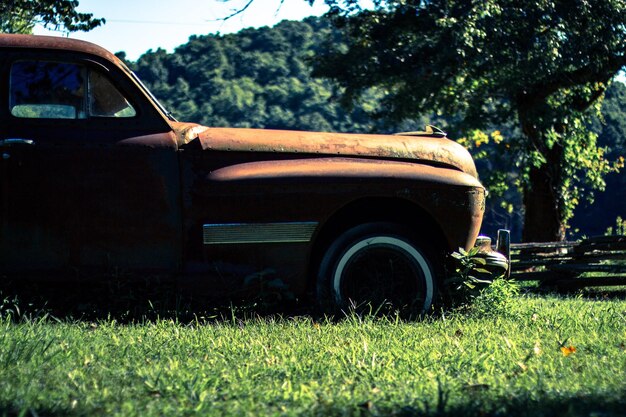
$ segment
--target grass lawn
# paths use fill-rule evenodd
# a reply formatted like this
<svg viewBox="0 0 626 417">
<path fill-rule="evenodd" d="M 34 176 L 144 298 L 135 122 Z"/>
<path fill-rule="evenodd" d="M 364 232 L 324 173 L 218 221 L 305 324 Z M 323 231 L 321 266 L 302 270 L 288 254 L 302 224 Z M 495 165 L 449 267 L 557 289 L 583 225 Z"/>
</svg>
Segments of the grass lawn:
<svg viewBox="0 0 626 417">
<path fill-rule="evenodd" d="M 50 317 L 0 321 L 0 414 L 33 416 L 102 415 L 138 416 L 187 415 L 383 416 L 462 415 L 510 416 L 611 416 L 626 415 L 626 300 L 621 296 L 570 297 L 526 295 L 516 296 L 508 306 L 507 314 L 491 315 L 447 313 L 417 321 L 351 315 L 337 322 L 303 317 L 200 320 L 182 323 L 172 319 L 123 324 L 111 318 L 93 321 L 59 320 Z"/>
</svg>

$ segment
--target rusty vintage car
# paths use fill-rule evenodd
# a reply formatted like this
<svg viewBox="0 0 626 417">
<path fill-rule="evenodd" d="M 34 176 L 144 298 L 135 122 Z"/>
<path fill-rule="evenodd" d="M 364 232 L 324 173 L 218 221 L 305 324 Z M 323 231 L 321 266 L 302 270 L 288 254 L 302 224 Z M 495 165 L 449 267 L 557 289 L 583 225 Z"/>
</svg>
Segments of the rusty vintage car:
<svg viewBox="0 0 626 417">
<path fill-rule="evenodd" d="M 485 208 L 485 189 L 478 180 L 474 162 L 466 150 L 437 130 L 391 136 L 205 127 L 176 121 L 123 63 L 111 53 L 91 43 L 64 38 L 0 34 L 0 155 L 0 276 L 9 277 L 13 275 L 78 276 L 88 279 L 103 271 L 136 271 L 161 274 L 209 285 L 216 295 L 244 287 L 253 277 L 280 280 L 294 295 L 312 294 L 328 312 L 345 307 L 351 302 L 389 302 L 426 311 L 431 305 L 442 282 L 444 256 L 460 247 L 468 249 L 475 245 Z M 506 270 L 506 258 L 491 254 L 489 266 Z"/>
</svg>

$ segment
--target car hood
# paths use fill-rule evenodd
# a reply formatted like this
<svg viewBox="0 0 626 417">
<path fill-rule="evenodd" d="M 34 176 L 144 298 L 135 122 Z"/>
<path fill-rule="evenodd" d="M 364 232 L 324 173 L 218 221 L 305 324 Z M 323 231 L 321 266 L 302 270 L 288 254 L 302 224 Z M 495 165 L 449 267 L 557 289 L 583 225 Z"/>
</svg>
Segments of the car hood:
<svg viewBox="0 0 626 417">
<path fill-rule="evenodd" d="M 477 177 L 476 167 L 470 154 L 462 145 L 444 137 L 355 134 L 235 128 L 211 128 L 194 124 L 177 122 L 172 124 L 181 145 L 198 140 L 203 150 L 226 151 L 282 153 L 329 155 L 337 155 L 345 157 L 377 158 L 407 160 L 433 165 L 447 166 Z"/>
</svg>

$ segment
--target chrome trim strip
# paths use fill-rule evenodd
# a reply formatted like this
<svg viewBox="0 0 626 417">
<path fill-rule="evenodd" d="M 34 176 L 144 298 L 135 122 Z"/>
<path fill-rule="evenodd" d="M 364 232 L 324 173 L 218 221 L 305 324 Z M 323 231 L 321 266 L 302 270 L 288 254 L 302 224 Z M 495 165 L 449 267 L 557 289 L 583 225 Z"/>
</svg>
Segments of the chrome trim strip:
<svg viewBox="0 0 626 417">
<path fill-rule="evenodd" d="M 239 223 L 217 224 L 203 224 L 203 242 L 205 245 L 228 244 L 271 243 L 286 243 L 309 242 L 318 224 L 317 222 L 287 222 L 283 223 Z"/>
<path fill-rule="evenodd" d="M 34 141 L 29 139 L 13 138 L 8 138 L 6 139 L 0 140 L 0 146 L 23 145 L 34 145 Z"/>
</svg>

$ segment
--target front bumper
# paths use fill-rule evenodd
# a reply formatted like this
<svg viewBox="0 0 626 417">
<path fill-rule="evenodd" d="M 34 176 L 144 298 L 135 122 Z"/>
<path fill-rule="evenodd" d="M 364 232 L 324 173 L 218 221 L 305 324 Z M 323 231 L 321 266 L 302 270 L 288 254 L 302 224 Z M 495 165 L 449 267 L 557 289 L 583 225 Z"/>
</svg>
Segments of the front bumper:
<svg viewBox="0 0 626 417">
<path fill-rule="evenodd" d="M 510 266 L 510 234 L 509 230 L 501 229 L 498 233 L 495 249 L 492 247 L 490 238 L 485 236 L 479 236 L 476 241 L 476 246 L 480 248 L 477 255 L 485 260 L 485 265 L 480 267 L 490 272 L 488 273 L 482 273 L 481 279 L 494 279 L 500 277 L 509 278 L 511 269 Z"/>
</svg>

